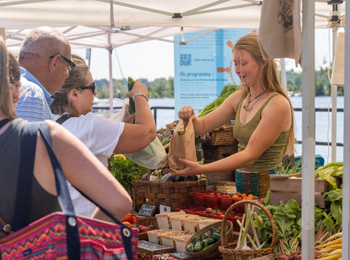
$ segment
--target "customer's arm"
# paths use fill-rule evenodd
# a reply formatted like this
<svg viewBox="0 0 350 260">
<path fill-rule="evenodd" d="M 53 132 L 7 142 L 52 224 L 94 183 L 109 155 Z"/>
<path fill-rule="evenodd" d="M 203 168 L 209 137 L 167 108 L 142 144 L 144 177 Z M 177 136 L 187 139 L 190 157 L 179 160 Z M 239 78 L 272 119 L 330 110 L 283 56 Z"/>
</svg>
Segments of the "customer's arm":
<svg viewBox="0 0 350 260">
<path fill-rule="evenodd" d="M 112 176 L 104 165 L 100 163 L 96 157 L 88 150 L 82 142 L 81 142 L 69 132 L 59 125 L 51 121 L 47 121 L 50 128 L 53 149 L 61 165 L 67 180 L 72 184 L 118 219 L 122 220 L 126 214 L 130 212 L 132 203 L 130 196 L 116 179 Z M 34 173 L 37 180 L 44 189 L 53 194 L 56 194 L 54 178 L 49 158 L 42 138 L 38 138 L 36 152 Z"/>
<path fill-rule="evenodd" d="M 141 84 L 139 80 L 136 80 L 133 89 L 129 92 L 127 94 L 128 97 L 135 97 L 135 124 L 126 124 L 123 132 L 114 151 L 116 153 L 129 153 L 138 151 L 144 148 L 151 142 L 155 139 L 156 135 L 156 130 L 155 123 L 152 112 L 149 107 L 147 100 L 144 96 L 134 94 L 142 94 L 148 97 L 149 95 L 147 88 Z"/>
</svg>

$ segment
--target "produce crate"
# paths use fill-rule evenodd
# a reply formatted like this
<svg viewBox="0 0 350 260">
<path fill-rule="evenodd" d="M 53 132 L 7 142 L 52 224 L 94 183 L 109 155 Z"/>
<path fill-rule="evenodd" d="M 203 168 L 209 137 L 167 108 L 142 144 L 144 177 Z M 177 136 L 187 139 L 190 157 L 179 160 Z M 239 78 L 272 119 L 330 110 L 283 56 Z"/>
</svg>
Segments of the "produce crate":
<svg viewBox="0 0 350 260">
<path fill-rule="evenodd" d="M 205 144 L 208 145 L 216 146 L 223 145 L 230 145 L 234 144 L 235 138 L 234 139 L 233 129 L 233 125 L 222 125 L 224 126 L 215 129 L 209 133 L 209 137 L 206 141 Z"/>
<path fill-rule="evenodd" d="M 288 176 L 283 177 L 283 176 L 279 177 L 278 175 L 270 177 L 270 191 L 271 189 L 270 203 L 275 205 L 279 205 L 281 201 L 286 202 L 292 198 L 296 200 L 301 207 L 301 201 L 302 179 L 301 174 L 295 174 Z M 318 205 L 322 208 L 326 208 L 326 203 L 324 199 L 323 194 L 328 191 L 329 187 L 328 182 L 322 179 L 315 179 L 315 200 Z"/>
<path fill-rule="evenodd" d="M 206 180 L 191 181 L 185 182 L 171 182 L 161 183 L 149 181 L 136 180 L 134 181 L 135 197 L 135 210 L 138 212 L 143 204 L 155 205 L 159 208 L 159 205 L 163 205 L 171 207 L 171 210 L 174 212 L 176 207 L 181 207 L 194 204 L 193 197 L 189 195 L 192 192 L 204 190 L 206 189 Z"/>
</svg>

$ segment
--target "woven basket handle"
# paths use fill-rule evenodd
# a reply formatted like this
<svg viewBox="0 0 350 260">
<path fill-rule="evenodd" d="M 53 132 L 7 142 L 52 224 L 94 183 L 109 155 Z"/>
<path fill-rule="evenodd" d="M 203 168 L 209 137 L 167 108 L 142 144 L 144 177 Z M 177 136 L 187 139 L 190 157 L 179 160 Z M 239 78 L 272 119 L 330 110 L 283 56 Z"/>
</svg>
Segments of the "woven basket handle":
<svg viewBox="0 0 350 260">
<path fill-rule="evenodd" d="M 267 215 L 270 220 L 272 226 L 273 232 L 272 239 L 271 248 L 274 248 L 277 242 L 277 232 L 275 222 L 269 210 L 262 204 L 258 202 L 251 200 L 242 200 L 235 203 L 228 208 L 224 216 L 221 229 L 222 246 L 227 246 L 228 242 L 227 237 L 225 231 L 226 223 L 231 212 L 238 206 L 245 203 L 254 205 L 262 209 Z"/>
</svg>

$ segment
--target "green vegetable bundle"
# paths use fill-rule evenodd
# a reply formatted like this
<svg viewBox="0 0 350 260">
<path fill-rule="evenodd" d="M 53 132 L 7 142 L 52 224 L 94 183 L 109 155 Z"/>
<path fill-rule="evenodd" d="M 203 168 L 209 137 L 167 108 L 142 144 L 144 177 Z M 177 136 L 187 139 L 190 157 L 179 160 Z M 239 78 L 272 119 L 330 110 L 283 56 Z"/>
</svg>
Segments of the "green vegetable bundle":
<svg viewBox="0 0 350 260">
<path fill-rule="evenodd" d="M 215 100 L 204 108 L 199 112 L 198 117 L 203 117 L 213 111 L 221 105 L 226 99 L 229 96 L 234 92 L 238 90 L 238 86 L 234 85 L 226 85 L 221 92 L 217 99 Z"/>
<path fill-rule="evenodd" d="M 133 162 L 122 154 L 115 154 L 111 156 L 108 158 L 109 169 L 112 174 L 121 184 L 124 188 L 128 190 L 128 189 L 133 187 L 134 185 L 133 181 L 137 179 L 141 179 L 142 176 L 148 172 L 147 168 L 138 165 Z"/>
</svg>

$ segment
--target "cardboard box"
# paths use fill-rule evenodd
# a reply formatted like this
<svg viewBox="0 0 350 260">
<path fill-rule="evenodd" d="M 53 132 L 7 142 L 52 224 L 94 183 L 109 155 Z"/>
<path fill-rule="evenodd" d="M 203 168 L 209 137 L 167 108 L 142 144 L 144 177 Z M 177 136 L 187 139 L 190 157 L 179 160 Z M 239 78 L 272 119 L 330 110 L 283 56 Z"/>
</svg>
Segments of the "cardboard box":
<svg viewBox="0 0 350 260">
<path fill-rule="evenodd" d="M 295 199 L 301 207 L 301 201 L 302 179 L 301 174 L 295 174 L 293 175 L 283 177 L 278 175 L 274 176 L 270 175 L 270 191 L 271 189 L 270 203 L 275 205 L 279 205 L 281 200 L 285 203 L 290 199 Z M 329 190 L 329 186 L 328 182 L 322 179 L 315 179 L 315 202 L 322 208 L 326 208 L 326 203 L 324 199 L 323 194 Z"/>
</svg>

